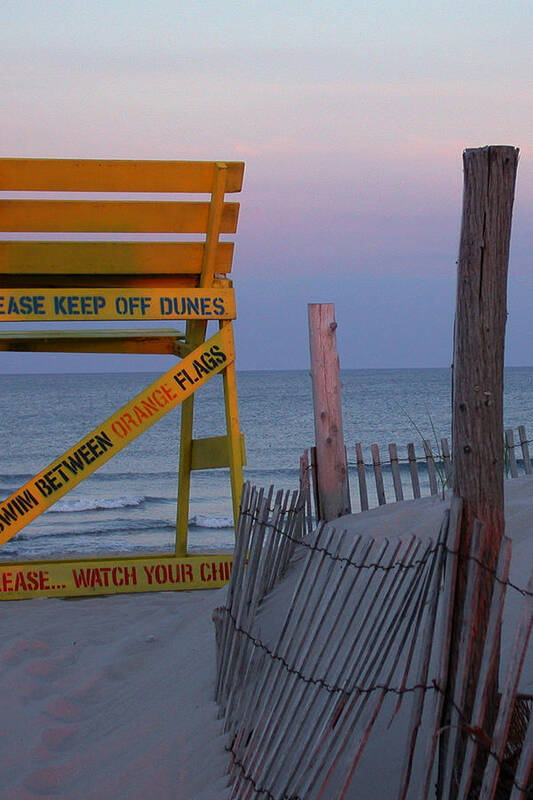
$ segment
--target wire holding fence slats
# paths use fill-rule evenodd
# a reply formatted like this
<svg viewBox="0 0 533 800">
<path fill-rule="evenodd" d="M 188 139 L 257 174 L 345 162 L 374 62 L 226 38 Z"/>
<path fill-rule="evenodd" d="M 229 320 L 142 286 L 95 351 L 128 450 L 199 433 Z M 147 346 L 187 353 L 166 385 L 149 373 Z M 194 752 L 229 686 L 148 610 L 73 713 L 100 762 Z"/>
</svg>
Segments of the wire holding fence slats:
<svg viewBox="0 0 533 800">
<path fill-rule="evenodd" d="M 436 608 L 429 598 L 438 598 L 444 560 L 447 523 L 437 539 L 423 541 L 413 536 L 389 540 L 358 536 L 325 524 L 301 539 L 305 509 L 301 497 L 282 508 L 275 500 L 269 513 L 267 496 L 248 486 L 243 494 L 234 565 L 225 607 L 216 611 L 219 675 L 217 690 L 231 761 L 230 775 L 234 800 L 268 797 L 277 800 L 299 800 L 333 796 L 349 787 L 377 715 L 388 697 L 396 697 L 396 715 L 406 695 L 411 695 L 418 708 L 425 693 L 437 691 L 428 673 L 433 636 L 423 636 L 422 631 L 433 630 Z M 284 618 L 278 620 L 277 633 L 266 643 L 260 635 L 259 611 L 268 591 L 286 571 L 290 556 L 287 550 L 276 560 L 283 538 L 288 539 L 300 566 Z M 263 580 L 268 569 L 274 574 L 274 580 Z M 411 740 L 416 743 L 416 716 Z"/>
<path fill-rule="evenodd" d="M 533 741 L 532 697 L 517 694 L 518 682 L 533 625 L 533 577 L 526 588 L 509 582 L 510 542 L 505 538 L 496 569 L 487 566 L 477 554 L 475 532 L 467 561 L 467 609 L 463 624 L 465 645 L 452 697 L 452 721 L 443 727 L 443 705 L 447 692 L 451 621 L 454 611 L 454 586 L 461 527 L 461 501 L 455 497 L 436 538 L 401 537 L 376 539 L 322 524 L 305 536 L 305 501 L 300 494 L 258 490 L 246 485 L 243 496 L 232 575 L 225 606 L 214 611 L 218 657 L 217 696 L 224 721 L 232 800 L 313 800 L 359 796 L 360 767 L 377 723 L 388 709 L 396 719 L 407 697 L 412 703 L 404 741 L 404 755 L 389 796 L 402 800 L 428 800 L 432 794 L 439 737 L 450 730 L 448 758 L 440 767 L 445 796 L 459 788 L 459 799 L 522 800 L 532 797 Z M 505 680 L 494 731 L 483 732 L 491 666 L 498 650 L 505 590 L 517 590 L 525 599 Z M 486 631 L 473 630 L 477 587 L 483 570 L 493 575 L 495 586 Z M 262 616 L 268 596 L 285 575 L 290 582 L 284 614 L 278 604 L 273 629 L 264 636 Z M 472 712 L 464 708 L 469 646 L 483 647 Z M 453 758 L 462 741 L 464 756 L 461 769 Z M 291 557 L 297 567 L 288 574 Z"/>
</svg>

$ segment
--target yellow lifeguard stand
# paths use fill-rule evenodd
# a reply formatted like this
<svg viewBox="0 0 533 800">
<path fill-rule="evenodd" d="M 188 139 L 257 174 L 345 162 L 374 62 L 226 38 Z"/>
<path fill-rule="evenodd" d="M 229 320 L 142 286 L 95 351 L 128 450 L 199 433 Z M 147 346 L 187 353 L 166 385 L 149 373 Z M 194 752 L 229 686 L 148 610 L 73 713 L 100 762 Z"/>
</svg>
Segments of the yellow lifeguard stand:
<svg viewBox="0 0 533 800">
<path fill-rule="evenodd" d="M 234 242 L 220 240 L 220 235 L 236 233 L 239 204 L 227 200 L 225 195 L 241 191 L 244 165 L 238 162 L 136 161 L 27 159 L 0 159 L 0 190 L 13 196 L 0 202 L 0 230 L 10 233 L 10 240 L 0 241 L 0 322 L 186 320 L 186 328 L 38 331 L 0 330 L 0 349 L 12 351 L 173 354 L 182 361 L 0 504 L 0 545 L 10 538 L 176 405 L 182 405 L 175 556 L 76 560 L 0 564 L 0 598 L 85 593 L 221 586 L 229 577 L 230 556 L 191 556 L 187 547 L 191 471 L 229 466 L 234 517 L 238 515 L 245 444 L 239 427 L 232 321 L 236 314 L 231 272 Z M 222 436 L 193 440 L 194 392 L 219 371 L 223 377 L 226 429 Z M 207 321 L 217 320 L 219 332 L 206 341 Z M 35 232 L 57 235 L 53 240 L 27 240 Z M 146 234 L 144 240 L 123 241 L 124 234 Z M 41 192 L 60 194 L 58 198 L 34 198 Z M 92 235 L 91 241 L 79 241 L 80 233 Z M 172 241 L 161 241 L 161 234 L 173 234 Z"/>
</svg>

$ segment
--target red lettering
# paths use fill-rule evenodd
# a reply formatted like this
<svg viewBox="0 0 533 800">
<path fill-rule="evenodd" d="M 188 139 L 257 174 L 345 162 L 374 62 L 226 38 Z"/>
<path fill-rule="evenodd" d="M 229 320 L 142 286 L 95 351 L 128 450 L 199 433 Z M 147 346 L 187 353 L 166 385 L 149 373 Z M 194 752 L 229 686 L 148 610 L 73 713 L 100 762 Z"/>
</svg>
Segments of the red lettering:
<svg viewBox="0 0 533 800">
<path fill-rule="evenodd" d="M 120 566 L 112 567 L 112 580 L 114 586 L 120 586 L 124 584 L 124 581 L 122 577 L 122 569 Z"/>
<path fill-rule="evenodd" d="M 49 574 L 47 570 L 38 570 L 39 582 L 39 590 L 50 590 L 49 578 Z"/>
<path fill-rule="evenodd" d="M 167 386 L 167 384 L 163 383 L 162 385 L 161 383 L 161 388 L 164 393 L 169 400 L 175 399 L 177 396 L 177 394 L 172 387 Z"/>
<path fill-rule="evenodd" d="M 153 581 L 153 576 L 152 574 L 154 570 L 154 565 L 148 566 L 150 565 L 143 565 L 143 567 L 147 577 L 149 585 L 152 585 Z"/>
<path fill-rule="evenodd" d="M 167 579 L 167 571 L 165 565 L 159 564 L 155 567 L 155 574 L 156 582 L 159 584 L 165 583 Z"/>
<path fill-rule="evenodd" d="M 159 389 L 155 389 L 152 394 L 152 396 L 159 407 L 163 407 L 167 405 L 167 400 L 163 397 L 161 401 L 159 400 L 159 396 L 163 390 Z"/>
<path fill-rule="evenodd" d="M 90 573 L 89 569 L 82 569 L 78 570 L 74 569 L 73 568 L 72 573 L 76 589 L 77 588 L 88 588 L 90 584 Z"/>
<path fill-rule="evenodd" d="M 14 590 L 17 591 L 21 589 L 27 592 L 27 587 L 23 571 L 16 572 L 15 579 Z"/>
<path fill-rule="evenodd" d="M 118 420 L 113 423 L 111 427 L 114 433 L 121 438 L 123 438 L 127 435 L 128 431 L 121 421 L 122 420 Z"/>
<path fill-rule="evenodd" d="M 38 589 L 39 585 L 38 573 L 34 571 L 28 571 L 27 576 L 28 590 L 34 590 Z"/>
<path fill-rule="evenodd" d="M 132 585 L 137 585 L 136 567 L 134 566 L 130 567 L 124 566 L 124 581 L 125 585 L 134 584 Z"/>
<path fill-rule="evenodd" d="M 111 567 L 102 567 L 100 568 L 99 569 L 100 577 L 101 579 L 103 574 L 103 584 L 106 588 L 107 587 L 109 586 L 109 575 L 111 571 Z"/>
</svg>

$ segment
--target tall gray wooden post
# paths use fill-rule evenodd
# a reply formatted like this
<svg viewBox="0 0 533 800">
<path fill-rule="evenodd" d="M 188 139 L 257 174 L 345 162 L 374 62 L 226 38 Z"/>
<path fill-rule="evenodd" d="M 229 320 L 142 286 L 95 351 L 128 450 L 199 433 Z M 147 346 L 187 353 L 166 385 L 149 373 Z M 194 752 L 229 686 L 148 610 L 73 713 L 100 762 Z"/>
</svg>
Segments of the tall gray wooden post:
<svg viewBox="0 0 533 800">
<path fill-rule="evenodd" d="M 449 689 L 453 688 L 465 598 L 466 573 L 474 520 L 478 519 L 483 525 L 477 558 L 490 569 L 480 571 L 480 582 L 476 596 L 480 599 L 473 628 L 478 633 L 466 645 L 470 650 L 468 654 L 469 688 L 466 699 L 467 710 L 471 707 L 473 690 L 481 656 L 493 583 L 493 576 L 504 531 L 504 488 L 503 374 L 508 262 L 514 192 L 519 150 L 508 146 L 490 146 L 464 151 L 464 193 L 457 282 L 457 297 L 454 342 L 452 432 L 453 446 L 454 494 L 463 499 L 463 512 L 452 646 Z M 494 695 L 497 688 L 497 664 L 493 680 Z"/>
<path fill-rule="evenodd" d="M 310 349 L 315 428 L 317 478 L 319 507 L 318 512 L 321 519 L 328 521 L 351 512 L 346 454 L 342 418 L 341 386 L 339 372 L 339 361 L 336 342 L 336 324 L 333 303 L 308 304 Z"/>
</svg>

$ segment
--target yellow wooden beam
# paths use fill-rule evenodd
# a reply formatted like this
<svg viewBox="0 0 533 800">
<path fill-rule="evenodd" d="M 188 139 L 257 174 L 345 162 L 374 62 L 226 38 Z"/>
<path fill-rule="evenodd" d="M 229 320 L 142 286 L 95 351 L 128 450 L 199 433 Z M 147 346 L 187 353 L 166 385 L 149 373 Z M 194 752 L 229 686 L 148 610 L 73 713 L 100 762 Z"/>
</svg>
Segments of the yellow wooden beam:
<svg viewBox="0 0 533 800">
<path fill-rule="evenodd" d="M 185 336 L 181 331 L 170 329 L 115 330 L 75 331 L 13 331 L 5 332 L 0 329 L 0 351 L 25 352 L 100 353 L 167 354 L 182 358 L 191 352 L 191 348 L 184 340 Z"/>
<path fill-rule="evenodd" d="M 196 192 L 209 193 L 212 189 L 216 162 L 180 161 L 163 161 L 49 159 L 5 159 L 0 159 L 0 191 L 74 191 L 97 192 Z M 228 170 L 227 192 L 239 192 L 242 187 L 244 162 L 226 162 Z"/>
<path fill-rule="evenodd" d="M 65 273 L 70 275 L 74 273 L 95 275 L 102 274 L 115 275 L 148 273 L 161 275 L 181 273 L 197 275 L 201 274 L 205 242 L 68 242 L 46 241 L 0 241 L 0 273 L 31 274 Z M 219 242 L 215 252 L 215 272 L 227 274 L 231 270 L 234 242 Z"/>
<path fill-rule="evenodd" d="M 230 467 L 230 456 L 228 438 L 226 434 L 221 436 L 192 439 L 191 470 L 199 470 Z M 241 461 L 242 466 L 246 464 L 246 456 L 244 435 L 241 432 L 240 437 Z"/>
<path fill-rule="evenodd" d="M 242 466 L 240 432 L 235 366 L 234 361 L 227 364 L 223 372 L 223 382 L 229 462 L 232 496 L 233 514 L 236 526 L 239 515 L 239 511 L 243 482 L 243 471 Z M 233 344 L 233 325 L 231 321 L 220 321 L 221 329 Z"/>
<path fill-rule="evenodd" d="M 206 202 L 86 201 L 38 200 L 1 200 L 0 205 L 0 230 L 14 232 L 76 232 L 176 233 L 206 233 L 210 204 Z M 224 203 L 220 223 L 220 233 L 236 233 L 239 203 Z"/>
</svg>

